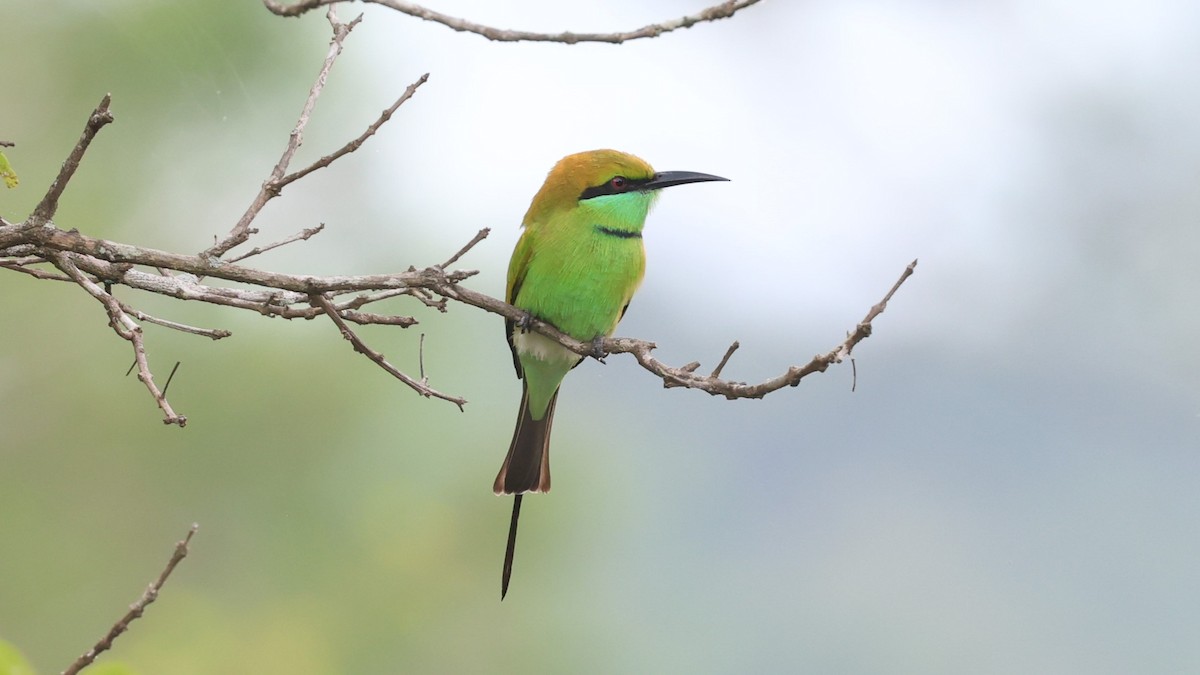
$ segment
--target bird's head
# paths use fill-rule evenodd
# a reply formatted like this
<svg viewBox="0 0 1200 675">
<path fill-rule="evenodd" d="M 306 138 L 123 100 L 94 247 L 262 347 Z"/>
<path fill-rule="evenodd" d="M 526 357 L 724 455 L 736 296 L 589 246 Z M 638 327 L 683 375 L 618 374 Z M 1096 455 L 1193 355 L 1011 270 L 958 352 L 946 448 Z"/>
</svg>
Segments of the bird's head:
<svg viewBox="0 0 1200 675">
<path fill-rule="evenodd" d="M 568 155 L 559 161 L 549 173 L 543 185 L 534 198 L 524 220 L 525 225 L 546 221 L 556 214 L 582 207 L 624 220 L 636 221 L 639 228 L 660 189 L 686 183 L 708 181 L 724 181 L 728 179 L 707 174 L 681 171 L 657 172 L 645 161 L 633 155 L 609 149 L 602 149 Z"/>
</svg>

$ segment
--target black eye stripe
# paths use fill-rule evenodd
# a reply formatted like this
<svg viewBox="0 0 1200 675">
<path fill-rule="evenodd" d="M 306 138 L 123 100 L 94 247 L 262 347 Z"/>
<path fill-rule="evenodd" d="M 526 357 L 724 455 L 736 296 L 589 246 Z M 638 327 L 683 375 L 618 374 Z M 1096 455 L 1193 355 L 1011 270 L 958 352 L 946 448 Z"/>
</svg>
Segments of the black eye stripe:
<svg viewBox="0 0 1200 675">
<path fill-rule="evenodd" d="M 589 187 L 582 192 L 579 199 L 584 200 L 600 196 L 625 193 L 638 190 L 643 185 L 649 181 L 649 178 L 643 179 L 633 179 L 618 175 L 610 178 L 600 185 Z M 621 185 L 613 184 L 619 182 L 615 179 L 621 179 Z"/>
</svg>

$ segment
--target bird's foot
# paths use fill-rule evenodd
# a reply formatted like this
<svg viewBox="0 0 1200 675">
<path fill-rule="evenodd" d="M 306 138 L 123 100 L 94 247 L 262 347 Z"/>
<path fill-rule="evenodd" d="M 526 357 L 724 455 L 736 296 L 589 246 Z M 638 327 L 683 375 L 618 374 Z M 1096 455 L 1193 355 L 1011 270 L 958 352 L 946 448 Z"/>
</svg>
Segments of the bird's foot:
<svg viewBox="0 0 1200 675">
<path fill-rule="evenodd" d="M 605 338 L 603 335 L 598 335 L 592 340 L 590 356 L 600 362 L 605 364 L 605 357 L 607 354 L 603 347 L 603 343 Z"/>
<path fill-rule="evenodd" d="M 519 320 L 517 320 L 515 325 L 520 329 L 522 333 L 528 332 L 532 325 L 534 318 L 531 312 L 525 310 L 522 316 Z"/>
</svg>

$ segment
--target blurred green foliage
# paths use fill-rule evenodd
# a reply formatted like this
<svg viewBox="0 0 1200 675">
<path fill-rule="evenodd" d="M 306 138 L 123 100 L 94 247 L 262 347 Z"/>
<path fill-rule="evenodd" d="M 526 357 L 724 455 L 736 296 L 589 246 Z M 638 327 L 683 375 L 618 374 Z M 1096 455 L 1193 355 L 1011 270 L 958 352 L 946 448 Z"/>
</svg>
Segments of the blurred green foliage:
<svg viewBox="0 0 1200 675">
<path fill-rule="evenodd" d="M 0 639 L 0 675 L 36 675 L 33 668 L 17 648 L 4 640 Z"/>
</svg>

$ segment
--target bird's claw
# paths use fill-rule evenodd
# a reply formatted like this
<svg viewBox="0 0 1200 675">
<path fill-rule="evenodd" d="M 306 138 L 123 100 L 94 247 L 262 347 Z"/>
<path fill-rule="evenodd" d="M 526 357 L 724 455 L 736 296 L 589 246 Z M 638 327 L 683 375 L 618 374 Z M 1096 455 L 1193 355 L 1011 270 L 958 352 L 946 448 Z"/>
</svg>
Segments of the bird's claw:
<svg viewBox="0 0 1200 675">
<path fill-rule="evenodd" d="M 604 335 L 598 335 L 592 340 L 591 347 L 590 356 L 600 362 L 605 364 L 605 357 L 608 353 L 603 349 Z"/>
<path fill-rule="evenodd" d="M 520 329 L 522 333 L 528 332 L 532 325 L 534 318 L 531 312 L 525 311 L 520 319 L 517 320 L 515 325 Z"/>
</svg>

